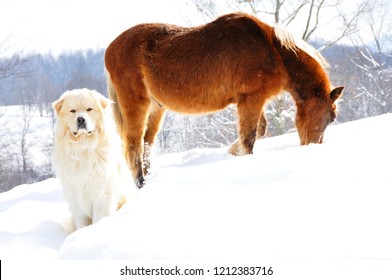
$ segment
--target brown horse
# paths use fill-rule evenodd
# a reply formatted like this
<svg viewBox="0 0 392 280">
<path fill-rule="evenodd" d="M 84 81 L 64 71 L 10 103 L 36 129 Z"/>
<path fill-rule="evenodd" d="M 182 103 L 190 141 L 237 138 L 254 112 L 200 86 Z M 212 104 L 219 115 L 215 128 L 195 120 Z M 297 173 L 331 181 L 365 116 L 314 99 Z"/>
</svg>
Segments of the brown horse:
<svg viewBox="0 0 392 280">
<path fill-rule="evenodd" d="M 296 40 L 284 30 L 272 27 L 249 15 L 242 13 L 236 13 L 223 16 L 210 23 L 198 27 L 188 28 L 165 24 L 141 24 L 127 30 L 117 37 L 107 48 L 105 56 L 109 95 L 115 102 L 115 116 L 119 131 L 123 138 L 126 157 L 139 187 L 143 187 L 144 179 L 149 167 L 149 156 L 150 148 L 160 127 L 162 117 L 167 109 L 186 114 L 208 113 L 224 109 L 230 104 L 237 105 L 239 140 L 230 147 L 230 153 L 234 155 L 252 154 L 255 139 L 265 134 L 267 125 L 263 109 L 268 100 L 284 91 L 290 92 L 297 106 L 296 124 L 302 145 L 312 143 L 321 143 L 325 129 L 336 117 L 336 100 L 342 95 L 343 86 L 333 89 L 324 68 L 326 63 L 322 56 L 305 42 Z"/>
</svg>

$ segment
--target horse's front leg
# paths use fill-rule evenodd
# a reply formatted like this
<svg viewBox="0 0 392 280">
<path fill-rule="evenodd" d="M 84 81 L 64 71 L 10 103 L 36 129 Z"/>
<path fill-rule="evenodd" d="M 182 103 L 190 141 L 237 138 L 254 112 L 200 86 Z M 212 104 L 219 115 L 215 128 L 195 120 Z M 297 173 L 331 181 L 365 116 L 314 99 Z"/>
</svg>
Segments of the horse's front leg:
<svg viewBox="0 0 392 280">
<path fill-rule="evenodd" d="M 245 95 L 241 97 L 239 103 L 237 104 L 238 120 L 238 132 L 239 136 L 237 141 L 231 146 L 229 152 L 235 156 L 239 156 L 253 153 L 253 147 L 257 136 L 265 132 L 265 128 L 258 128 L 259 121 L 265 121 L 264 114 L 261 114 L 264 103 L 260 98 L 260 95 L 256 94 L 251 95 Z"/>
</svg>

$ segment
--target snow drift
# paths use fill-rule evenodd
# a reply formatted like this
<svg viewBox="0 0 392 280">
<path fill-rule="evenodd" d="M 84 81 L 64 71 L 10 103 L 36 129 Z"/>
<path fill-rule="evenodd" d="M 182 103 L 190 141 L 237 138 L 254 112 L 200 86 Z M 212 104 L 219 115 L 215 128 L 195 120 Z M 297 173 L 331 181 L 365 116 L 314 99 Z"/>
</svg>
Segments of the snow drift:
<svg viewBox="0 0 392 280">
<path fill-rule="evenodd" d="M 49 259 L 111 259 L 220 260 L 265 258 L 279 260 L 329 260 L 392 259 L 392 204 L 390 200 L 392 192 L 392 174 L 391 170 L 392 150 L 392 113 L 381 116 L 329 127 L 325 134 L 325 143 L 321 145 L 298 146 L 298 135 L 291 134 L 257 141 L 253 155 L 232 158 L 225 149 L 199 149 L 176 154 L 169 154 L 153 158 L 152 174 L 136 199 L 126 205 L 114 215 L 103 219 L 96 224 L 71 233 L 69 231 L 70 218 L 58 179 L 50 179 L 36 184 L 19 186 L 8 192 L 0 194 L 0 259 L 32 258 Z"/>
</svg>

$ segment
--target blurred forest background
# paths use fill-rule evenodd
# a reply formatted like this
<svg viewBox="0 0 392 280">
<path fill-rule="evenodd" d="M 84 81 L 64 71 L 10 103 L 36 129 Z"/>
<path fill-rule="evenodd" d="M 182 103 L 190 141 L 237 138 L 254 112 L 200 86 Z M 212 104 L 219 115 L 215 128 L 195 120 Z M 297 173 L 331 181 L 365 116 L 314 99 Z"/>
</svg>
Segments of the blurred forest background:
<svg viewBox="0 0 392 280">
<path fill-rule="evenodd" d="M 391 8 L 388 0 L 371 1 L 329 0 L 227 0 L 219 2 L 210 0 L 194 0 L 188 1 L 207 22 L 224 13 L 240 10 L 254 14 L 262 20 L 288 28 L 295 26 L 295 34 L 314 46 L 326 57 L 330 64 L 329 74 L 332 84 L 345 86 L 344 96 L 339 105 L 338 123 L 345 122 L 392 112 L 392 23 L 387 11 Z M 11 56 L 1 56 L 2 52 L 8 51 L 6 41 L 0 43 L 0 117 L 2 129 L 0 131 L 0 191 L 5 191 L 22 183 L 29 183 L 53 176 L 50 163 L 50 157 L 53 141 L 52 135 L 41 133 L 42 126 L 36 124 L 38 119 L 48 128 L 52 129 L 55 119 L 51 105 L 64 91 L 84 87 L 96 90 L 106 95 L 106 84 L 103 59 L 105 49 L 83 50 L 54 56 L 50 54 L 28 54 L 18 51 Z M 230 145 L 236 138 L 236 124 L 235 107 L 230 107 L 223 111 L 212 115 L 198 116 L 186 116 L 168 112 L 165 117 L 162 129 L 158 136 L 155 151 L 158 154 L 177 152 L 199 147 L 222 147 Z M 295 106 L 289 94 L 283 94 L 268 105 L 266 113 L 269 124 L 267 136 L 273 136 L 295 131 Z M 323 39 L 323 33 L 329 26 L 334 29 L 335 36 L 327 40 Z M 35 155 L 38 151 L 45 155 L 46 162 L 37 163 Z M 11 116 L 10 112 L 15 112 L 15 107 L 18 112 L 18 116 Z"/>
</svg>

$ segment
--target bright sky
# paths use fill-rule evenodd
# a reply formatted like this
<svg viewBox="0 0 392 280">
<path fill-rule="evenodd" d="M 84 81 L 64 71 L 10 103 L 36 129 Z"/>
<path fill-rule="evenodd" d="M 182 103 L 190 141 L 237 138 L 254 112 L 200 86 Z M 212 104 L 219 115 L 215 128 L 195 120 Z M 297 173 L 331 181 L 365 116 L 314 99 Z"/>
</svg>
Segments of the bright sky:
<svg viewBox="0 0 392 280">
<path fill-rule="evenodd" d="M 190 0 L 0 0 L 0 56 L 16 53 L 22 49 L 24 53 L 37 52 L 43 53 L 50 52 L 55 55 L 65 51 L 83 49 L 106 48 L 109 43 L 123 31 L 139 23 L 152 22 L 164 22 L 187 26 L 200 24 L 204 21 Z M 331 36 L 335 37 L 340 31 L 333 21 L 333 15 L 325 14 L 328 25 L 318 32 L 324 40 Z M 288 29 L 298 36 L 302 35 L 303 26 L 296 28 L 294 24 Z M 346 9 L 350 10 L 358 0 L 345 0 Z M 263 20 L 268 21 L 268 16 L 263 13 Z M 226 8 L 222 13 L 234 11 Z"/>
<path fill-rule="evenodd" d="M 24 52 L 46 52 L 50 51 L 54 54 L 67 50 L 73 50 L 83 48 L 105 47 L 117 36 L 123 31 L 136 24 L 146 22 L 165 22 L 183 25 L 190 25 L 187 16 L 191 13 L 195 14 L 196 10 L 184 1 L 177 0 L 66 0 L 0 0 L 0 55 L 4 55 L 4 48 L 11 52 L 17 49 L 24 49 Z"/>
</svg>

